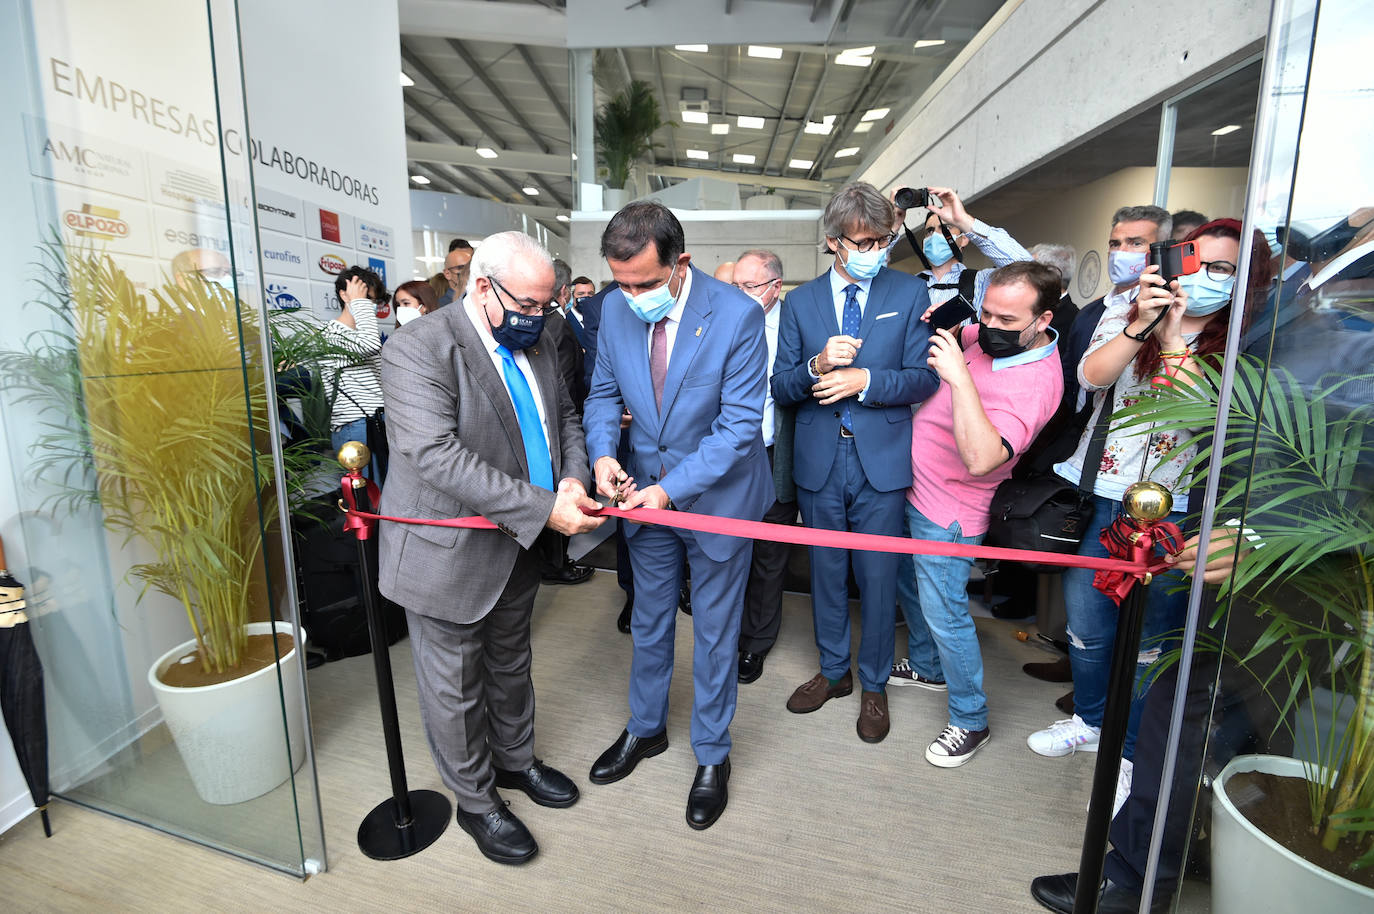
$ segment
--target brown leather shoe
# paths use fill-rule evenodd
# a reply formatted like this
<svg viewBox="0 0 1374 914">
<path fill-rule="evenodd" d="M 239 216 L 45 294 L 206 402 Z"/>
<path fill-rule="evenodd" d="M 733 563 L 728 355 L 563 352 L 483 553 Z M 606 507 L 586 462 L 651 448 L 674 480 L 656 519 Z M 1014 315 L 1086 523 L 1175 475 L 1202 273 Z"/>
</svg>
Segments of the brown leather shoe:
<svg viewBox="0 0 1374 914">
<path fill-rule="evenodd" d="M 857 733 L 862 740 L 869 743 L 876 743 L 881 741 L 888 735 L 890 727 L 887 700 L 885 692 L 862 691 L 860 711 L 856 726 Z"/>
<path fill-rule="evenodd" d="M 847 670 L 835 686 L 830 686 L 829 681 L 823 673 L 819 673 L 806 683 L 798 687 L 789 698 L 786 704 L 787 709 L 794 713 L 808 713 L 818 710 L 830 699 L 851 695 L 853 688 L 852 672 Z"/>
</svg>

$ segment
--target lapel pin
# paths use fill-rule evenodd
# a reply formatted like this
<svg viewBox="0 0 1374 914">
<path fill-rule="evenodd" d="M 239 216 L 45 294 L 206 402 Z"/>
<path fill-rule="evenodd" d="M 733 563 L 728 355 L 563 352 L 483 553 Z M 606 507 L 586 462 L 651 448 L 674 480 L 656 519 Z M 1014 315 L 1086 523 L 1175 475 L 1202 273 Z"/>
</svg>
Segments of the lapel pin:
<svg viewBox="0 0 1374 914">
<path fill-rule="evenodd" d="M 703 329 L 700 325 L 696 330 L 695 335 L 695 336 L 700 337 Z"/>
</svg>

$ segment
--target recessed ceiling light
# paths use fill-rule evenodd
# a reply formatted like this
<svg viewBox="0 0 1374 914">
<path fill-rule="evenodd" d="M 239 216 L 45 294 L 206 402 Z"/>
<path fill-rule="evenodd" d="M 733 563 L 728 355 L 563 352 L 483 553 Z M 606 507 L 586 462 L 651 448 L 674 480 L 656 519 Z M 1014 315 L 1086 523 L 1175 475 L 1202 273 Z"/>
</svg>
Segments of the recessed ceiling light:
<svg viewBox="0 0 1374 914">
<path fill-rule="evenodd" d="M 704 53 L 709 52 L 709 46 L 705 44 L 679 44 L 674 46 L 676 50 L 687 52 Z"/>
<path fill-rule="evenodd" d="M 861 134 L 869 132 L 873 126 L 872 122 L 864 121 L 855 125 L 852 132 Z"/>
<path fill-rule="evenodd" d="M 945 44 L 947 40 L 941 39 L 923 39 L 915 42 L 913 46 L 914 49 L 919 49 L 938 46 Z"/>
<path fill-rule="evenodd" d="M 727 123 L 716 123 L 711 124 L 710 131 L 712 135 L 728 135 L 730 131 L 730 125 Z"/>
<path fill-rule="evenodd" d="M 747 116 L 737 116 L 737 124 L 740 128 L 761 129 L 765 127 L 765 119 L 761 117 Z"/>
<path fill-rule="evenodd" d="M 755 156 L 751 154 L 734 153 L 732 157 L 733 162 L 739 164 L 754 164 L 756 160 Z"/>
<path fill-rule="evenodd" d="M 804 132 L 810 134 L 829 135 L 832 131 L 836 116 L 834 115 L 825 115 L 820 122 L 807 122 L 804 128 Z"/>
<path fill-rule="evenodd" d="M 570 216 L 566 214 L 560 213 L 556 217 L 557 221 L 563 222 L 565 223 L 570 222 Z"/>
<path fill-rule="evenodd" d="M 880 120 L 889 114 L 891 108 L 875 108 L 869 110 L 862 116 L 861 121 L 867 122 Z"/>
<path fill-rule="evenodd" d="M 414 80 L 402 71 L 400 74 L 400 85 L 403 87 L 411 87 L 415 85 Z"/>
<path fill-rule="evenodd" d="M 526 186 L 522 188 L 522 189 L 525 194 L 531 196 L 539 196 L 539 188 L 532 186 Z"/>
<path fill-rule="evenodd" d="M 834 157 L 839 158 L 855 156 L 860 151 L 860 147 L 847 147 L 836 152 Z"/>
<path fill-rule="evenodd" d="M 839 65 L 865 67 L 872 65 L 871 56 L 876 49 L 875 45 L 865 47 L 848 49 L 839 53 L 835 59 L 835 63 Z"/>
<path fill-rule="evenodd" d="M 431 183 L 430 179 L 423 175 L 416 174 L 410 176 L 410 180 L 414 183 L 420 185 L 427 185 Z"/>
<path fill-rule="evenodd" d="M 706 150 L 690 148 L 686 150 L 686 156 L 691 159 L 705 160 L 709 158 L 709 152 Z"/>
<path fill-rule="evenodd" d="M 684 123 L 699 124 L 705 124 L 709 123 L 709 115 L 705 112 L 686 110 L 681 112 L 681 118 Z"/>
<path fill-rule="evenodd" d="M 813 160 L 793 159 L 788 162 L 788 168 L 803 169 L 810 169 L 814 164 Z"/>
<path fill-rule="evenodd" d="M 1213 136 L 1223 136 L 1240 130 L 1242 126 L 1233 124 L 1224 126 L 1211 132 Z"/>
<path fill-rule="evenodd" d="M 490 159 L 498 158 L 498 153 L 489 147 L 480 147 L 476 149 L 476 154 L 483 158 Z"/>
<path fill-rule="evenodd" d="M 777 47 L 753 45 L 749 45 L 747 49 L 748 56 L 769 59 L 780 59 L 782 55 L 782 49 Z"/>
</svg>

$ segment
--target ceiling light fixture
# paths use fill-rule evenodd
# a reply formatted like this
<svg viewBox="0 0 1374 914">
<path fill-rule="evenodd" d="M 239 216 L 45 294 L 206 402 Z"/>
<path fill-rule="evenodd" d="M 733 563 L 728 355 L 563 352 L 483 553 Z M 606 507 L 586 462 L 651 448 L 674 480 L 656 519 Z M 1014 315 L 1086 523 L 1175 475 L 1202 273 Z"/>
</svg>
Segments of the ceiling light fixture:
<svg viewBox="0 0 1374 914">
<path fill-rule="evenodd" d="M 836 119 L 836 115 L 825 115 L 820 122 L 807 122 L 804 128 L 804 132 L 810 134 L 829 135 L 832 131 L 834 123 Z"/>
<path fill-rule="evenodd" d="M 837 151 L 834 155 L 835 158 L 841 158 L 854 156 L 860 152 L 860 147 L 848 147 Z"/>
<path fill-rule="evenodd" d="M 765 119 L 761 117 L 747 116 L 742 115 L 737 117 L 737 124 L 740 128 L 759 129 L 763 129 L 765 125 Z"/>
<path fill-rule="evenodd" d="M 417 185 L 427 185 L 431 183 L 431 181 L 427 176 L 416 174 L 410 176 L 410 180 Z"/>
<path fill-rule="evenodd" d="M 777 47 L 753 45 L 749 45 L 747 49 L 748 56 L 767 59 L 780 59 L 782 55 L 782 49 Z"/>
<path fill-rule="evenodd" d="M 867 47 L 847 49 L 839 53 L 835 58 L 835 63 L 839 65 L 865 67 L 871 66 L 872 62 L 871 56 L 876 49 L 876 45 Z"/>
<path fill-rule="evenodd" d="M 711 124 L 710 131 L 712 135 L 728 135 L 730 131 L 730 125 L 724 122 Z"/>
<path fill-rule="evenodd" d="M 415 85 L 414 80 L 402 71 L 399 78 L 401 87 L 411 87 Z"/>
<path fill-rule="evenodd" d="M 890 108 L 878 108 L 870 109 L 862 116 L 861 121 L 867 122 L 880 120 L 889 114 Z"/>
<path fill-rule="evenodd" d="M 751 154 L 734 153 L 732 157 L 733 163 L 751 165 L 756 162 L 756 157 Z"/>
<path fill-rule="evenodd" d="M 709 159 L 709 153 L 707 150 L 699 149 L 692 149 L 690 148 L 686 150 L 686 157 L 690 159 L 704 160 Z"/>
<path fill-rule="evenodd" d="M 1230 124 L 1222 127 L 1211 132 L 1213 136 L 1222 136 L 1241 130 L 1241 125 Z"/>
<path fill-rule="evenodd" d="M 677 50 L 686 52 L 705 53 L 709 51 L 709 46 L 705 44 L 678 44 L 673 47 Z"/>
<path fill-rule="evenodd" d="M 533 186 L 526 186 L 522 188 L 522 189 L 525 194 L 531 196 L 539 196 L 539 189 Z"/>
<path fill-rule="evenodd" d="M 852 132 L 861 134 L 869 132 L 873 128 L 873 123 L 868 121 L 863 121 L 855 125 Z"/>
<path fill-rule="evenodd" d="M 685 123 L 705 125 L 709 123 L 709 116 L 706 112 L 687 110 L 680 111 L 681 120 Z"/>
<path fill-rule="evenodd" d="M 803 169 L 810 169 L 814 164 L 813 160 L 797 159 L 791 159 L 788 164 L 788 168 Z"/>
<path fill-rule="evenodd" d="M 498 158 L 498 153 L 494 150 L 488 147 L 479 147 L 475 150 L 476 154 L 483 158 L 490 159 Z"/>
<path fill-rule="evenodd" d="M 914 49 L 920 49 L 944 45 L 947 41 L 943 39 L 923 39 L 915 42 L 913 46 Z"/>
<path fill-rule="evenodd" d="M 560 213 L 556 215 L 556 220 L 562 222 L 567 223 L 571 221 L 569 214 Z"/>
</svg>

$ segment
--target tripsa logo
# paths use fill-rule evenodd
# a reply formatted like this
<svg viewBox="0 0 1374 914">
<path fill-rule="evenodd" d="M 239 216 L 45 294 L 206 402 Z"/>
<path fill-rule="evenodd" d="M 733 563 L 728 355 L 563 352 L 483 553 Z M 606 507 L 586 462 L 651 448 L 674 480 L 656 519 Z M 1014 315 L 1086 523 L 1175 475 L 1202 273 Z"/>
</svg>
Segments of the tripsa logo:
<svg viewBox="0 0 1374 914">
<path fill-rule="evenodd" d="M 119 210 L 95 206 L 91 204 L 83 204 L 80 210 L 69 210 L 63 214 L 64 223 L 79 236 L 93 239 L 97 241 L 108 242 L 128 237 L 130 233 L 129 223 L 119 218 Z"/>
<path fill-rule="evenodd" d="M 326 254 L 321 256 L 318 263 L 321 270 L 330 275 L 337 275 L 343 272 L 347 266 L 346 262 L 341 258 L 332 254 Z"/>
</svg>

